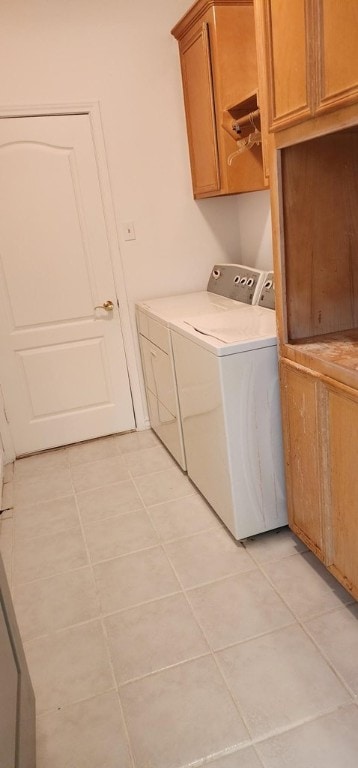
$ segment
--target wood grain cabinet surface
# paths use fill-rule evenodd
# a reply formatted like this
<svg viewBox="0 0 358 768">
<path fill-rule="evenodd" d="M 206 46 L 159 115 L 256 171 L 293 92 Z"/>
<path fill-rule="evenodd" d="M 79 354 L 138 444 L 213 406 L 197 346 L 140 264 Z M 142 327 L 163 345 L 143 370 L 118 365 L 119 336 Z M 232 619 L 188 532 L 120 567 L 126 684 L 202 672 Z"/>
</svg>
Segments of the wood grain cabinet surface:
<svg viewBox="0 0 358 768">
<path fill-rule="evenodd" d="M 289 523 L 291 528 L 322 561 L 332 573 L 354 597 L 358 599 L 358 483 L 357 460 L 358 430 L 358 391 L 285 360 L 280 361 L 282 405 L 285 425 L 285 454 Z"/>
<path fill-rule="evenodd" d="M 353 0 L 260 0 L 255 0 L 260 9 L 263 24 L 265 28 L 269 100 L 269 126 L 272 131 L 278 131 L 315 117 L 350 105 L 358 101 L 358 61 L 357 50 L 358 28 L 358 3 Z"/>
<path fill-rule="evenodd" d="M 322 497 L 320 480 L 322 439 L 319 407 L 319 380 L 309 372 L 296 367 L 291 363 L 281 360 L 280 366 L 281 388 L 281 396 L 283 412 L 286 469 L 288 513 L 290 528 L 324 561 L 324 542 L 322 512 Z"/>
<path fill-rule="evenodd" d="M 258 81 L 253 0 L 198 0 L 172 30 L 172 34 L 178 40 L 191 170 L 194 197 L 199 198 L 259 190 L 267 186 L 264 176 L 261 144 L 257 144 L 237 155 L 230 160 L 230 156 L 237 152 L 237 140 L 242 137 L 224 127 L 232 117 L 232 123 L 258 108 Z M 255 129 L 248 121 L 246 129 L 241 132 L 244 137 Z M 260 128 L 259 118 L 255 127 Z"/>
<path fill-rule="evenodd" d="M 256 24 L 262 43 L 259 75 L 266 89 L 274 259 L 287 491 L 290 526 L 353 596 L 358 599 L 358 222 L 358 1 L 352 0 L 254 0 Z"/>
</svg>

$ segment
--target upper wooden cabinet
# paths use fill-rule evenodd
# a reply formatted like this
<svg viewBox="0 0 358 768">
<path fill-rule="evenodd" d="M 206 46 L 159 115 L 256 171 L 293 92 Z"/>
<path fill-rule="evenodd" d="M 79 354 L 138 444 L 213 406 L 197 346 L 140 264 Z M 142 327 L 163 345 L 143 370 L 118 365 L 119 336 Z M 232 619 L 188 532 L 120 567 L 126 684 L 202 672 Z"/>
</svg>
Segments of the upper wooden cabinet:
<svg viewBox="0 0 358 768">
<path fill-rule="evenodd" d="M 269 128 L 274 131 L 280 130 L 317 116 L 358 102 L 358 55 L 357 50 L 358 28 L 358 0 L 277 0 L 255 0 L 256 12 L 260 17 L 265 32 L 266 48 L 265 52 L 269 95 Z"/>
<path fill-rule="evenodd" d="M 232 128 L 232 124 L 258 109 L 257 92 L 258 87 L 253 0 L 198 0 L 173 29 L 172 33 L 178 41 L 179 47 L 194 198 L 198 198 L 258 190 L 265 187 L 261 143 L 239 153 L 236 141 L 246 137 L 260 127 L 259 117 L 247 122 L 238 135 Z"/>
</svg>

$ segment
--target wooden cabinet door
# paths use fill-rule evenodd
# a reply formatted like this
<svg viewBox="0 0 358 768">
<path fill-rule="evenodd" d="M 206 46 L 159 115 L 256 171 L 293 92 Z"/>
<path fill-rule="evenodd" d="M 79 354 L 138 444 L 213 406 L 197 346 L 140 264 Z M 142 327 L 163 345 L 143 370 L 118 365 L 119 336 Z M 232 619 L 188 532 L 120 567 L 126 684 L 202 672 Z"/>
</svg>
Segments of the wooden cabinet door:
<svg viewBox="0 0 358 768">
<path fill-rule="evenodd" d="M 320 425 L 318 410 L 319 384 L 317 378 L 281 360 L 280 368 L 281 374 L 281 393 L 283 413 L 283 432 L 284 436 L 289 524 L 293 531 L 323 560 L 322 508 L 321 487 L 320 483 L 321 471 Z"/>
<path fill-rule="evenodd" d="M 269 93 L 269 124 L 272 130 L 282 129 L 302 121 L 310 117 L 312 113 L 312 87 L 311 74 L 309 70 L 311 57 L 311 41 L 308 31 L 308 22 L 310 15 L 310 5 L 308 0 L 269 0 L 264 6 L 265 22 L 267 46 L 266 57 L 268 69 Z"/>
<path fill-rule="evenodd" d="M 358 34 L 358 0 L 321 0 L 319 4 L 317 59 L 318 58 L 320 70 L 318 74 L 318 101 L 316 112 L 318 113 L 346 106 L 358 100 L 358 52 L 357 48 Z"/>
<path fill-rule="evenodd" d="M 189 38 L 185 38 L 180 44 L 180 52 L 184 97 L 187 125 L 189 149 L 194 195 L 220 190 L 220 181 L 214 105 L 208 24 L 203 22 Z"/>
<path fill-rule="evenodd" d="M 353 594 L 358 598 L 358 482 L 357 459 L 358 431 L 358 393 L 345 387 L 329 385 L 328 390 L 329 446 L 329 466 L 331 493 L 331 541 L 328 564 L 330 569 Z"/>
</svg>

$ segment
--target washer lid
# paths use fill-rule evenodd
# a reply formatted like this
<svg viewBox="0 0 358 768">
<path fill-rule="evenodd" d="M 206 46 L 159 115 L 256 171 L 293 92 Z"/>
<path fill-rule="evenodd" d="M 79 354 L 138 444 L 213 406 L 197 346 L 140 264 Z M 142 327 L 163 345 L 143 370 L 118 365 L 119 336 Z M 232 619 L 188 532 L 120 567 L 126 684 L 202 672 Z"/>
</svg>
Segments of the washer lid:
<svg viewBox="0 0 358 768">
<path fill-rule="evenodd" d="M 137 303 L 136 307 L 153 318 L 167 325 L 172 321 L 179 319 L 183 319 L 189 316 L 197 316 L 201 314 L 217 314 L 229 310 L 237 304 L 234 300 L 205 291 L 159 298 L 142 301 Z"/>
<path fill-rule="evenodd" d="M 276 331 L 275 312 L 269 309 L 242 304 L 238 304 L 235 308 L 215 315 L 211 313 L 187 318 L 180 322 L 170 323 L 171 328 L 184 335 L 218 355 L 226 355 L 258 348 L 276 345 Z"/>
</svg>

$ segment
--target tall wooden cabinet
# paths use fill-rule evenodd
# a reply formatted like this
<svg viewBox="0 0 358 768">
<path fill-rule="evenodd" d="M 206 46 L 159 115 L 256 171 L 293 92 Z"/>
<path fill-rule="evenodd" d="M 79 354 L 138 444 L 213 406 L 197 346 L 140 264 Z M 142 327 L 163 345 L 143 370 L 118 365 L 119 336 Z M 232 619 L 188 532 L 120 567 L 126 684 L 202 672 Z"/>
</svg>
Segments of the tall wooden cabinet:
<svg viewBox="0 0 358 768">
<path fill-rule="evenodd" d="M 255 11 L 263 41 L 260 77 L 266 83 L 270 134 L 270 174 L 276 292 L 289 523 L 291 527 L 349 591 L 358 599 L 358 187 L 358 2 L 351 0 L 255 0 Z"/>
<path fill-rule="evenodd" d="M 300 122 L 354 103 L 358 100 L 358 62 L 357 57 L 358 5 L 355 0 L 280 0 L 262 0 L 262 21 L 266 30 L 268 65 L 267 70 L 269 90 L 269 123 L 271 130 L 280 130 Z"/>
<path fill-rule="evenodd" d="M 237 153 L 237 140 L 246 137 L 261 127 L 258 114 L 251 124 L 248 116 L 258 110 L 258 83 L 253 0 L 198 0 L 171 31 L 179 45 L 179 49 L 193 190 L 194 197 L 199 198 L 259 190 L 267 184 L 264 174 L 261 144 L 255 144 L 246 151 Z M 232 128 L 233 124 L 244 117 L 248 117 L 239 134 Z"/>
</svg>

